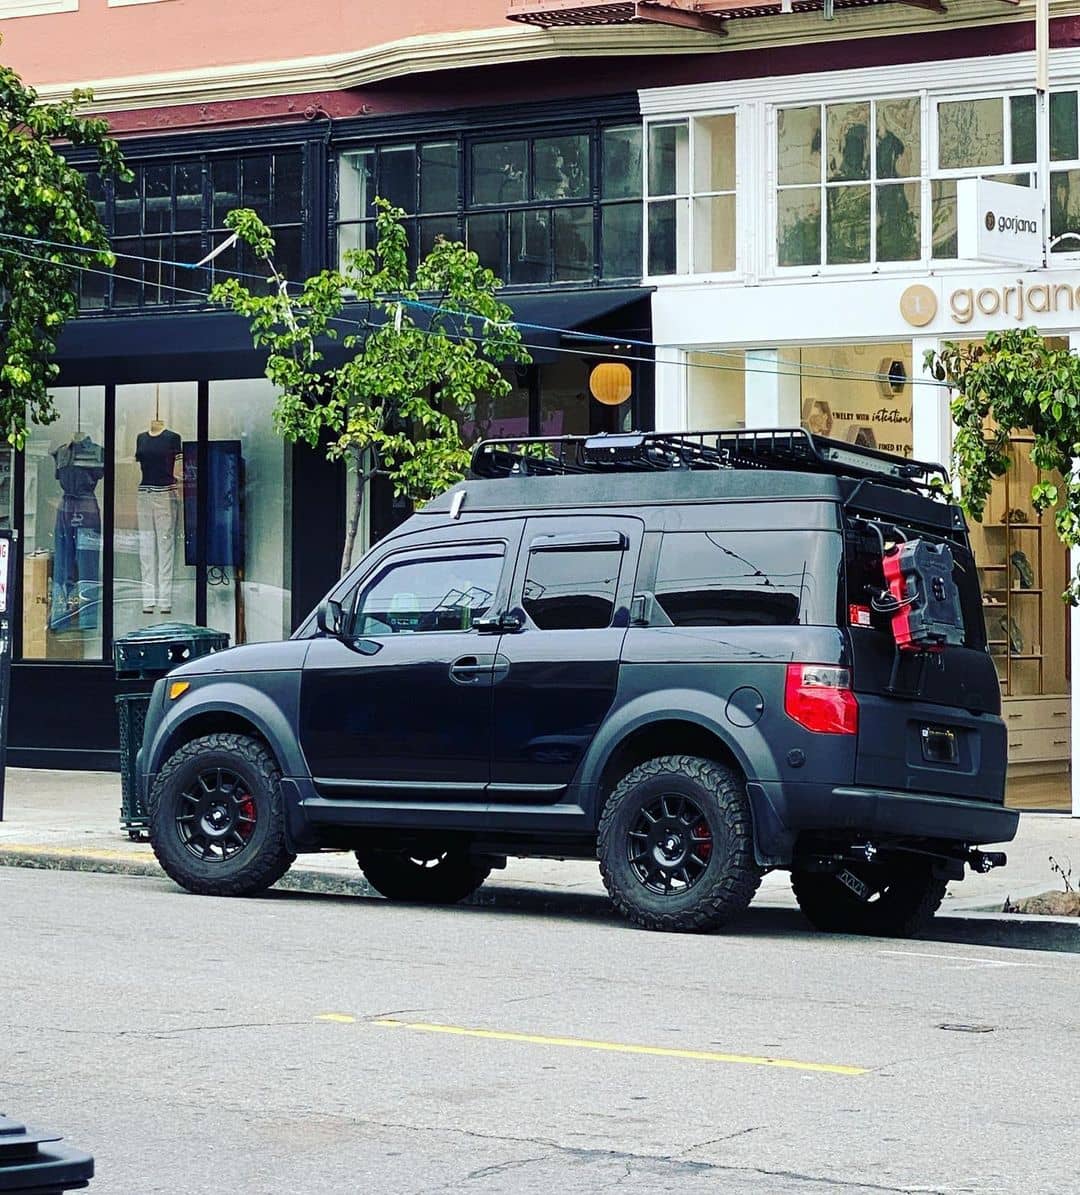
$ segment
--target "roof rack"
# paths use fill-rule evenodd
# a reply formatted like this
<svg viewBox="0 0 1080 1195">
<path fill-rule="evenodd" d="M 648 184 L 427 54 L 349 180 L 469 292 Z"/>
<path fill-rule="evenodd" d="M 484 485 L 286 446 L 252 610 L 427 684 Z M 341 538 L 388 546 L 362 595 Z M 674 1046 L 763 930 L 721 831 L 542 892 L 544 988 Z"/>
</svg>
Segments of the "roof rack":
<svg viewBox="0 0 1080 1195">
<path fill-rule="evenodd" d="M 949 474 L 944 467 L 813 435 L 801 427 L 770 429 L 736 429 L 671 433 L 664 432 L 516 438 L 481 441 L 473 450 L 471 465 L 472 476 L 483 478 L 666 471 L 747 469 L 810 472 L 877 481 L 919 491 L 949 489 Z"/>
</svg>

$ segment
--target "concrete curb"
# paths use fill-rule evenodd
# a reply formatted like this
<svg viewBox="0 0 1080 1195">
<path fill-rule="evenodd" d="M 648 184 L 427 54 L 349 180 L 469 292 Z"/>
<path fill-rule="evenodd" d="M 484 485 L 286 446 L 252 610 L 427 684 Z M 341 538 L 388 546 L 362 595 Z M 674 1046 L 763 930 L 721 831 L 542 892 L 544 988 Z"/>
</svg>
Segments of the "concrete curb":
<svg viewBox="0 0 1080 1195">
<path fill-rule="evenodd" d="M 919 941 L 1080 954 L 1080 918 L 958 911 L 939 914 L 920 936 Z M 134 857 L 126 851 L 86 850 L 78 848 L 0 847 L 0 867 L 87 872 L 168 879 L 155 859 Z M 531 887 L 495 880 L 461 905 L 545 914 L 581 915 L 619 921 L 605 895 L 548 887 Z M 276 891 L 350 897 L 378 897 L 360 874 L 353 878 L 296 866 L 275 887 Z M 727 932 L 737 934 L 807 932 L 807 924 L 797 909 L 759 906 Z"/>
</svg>

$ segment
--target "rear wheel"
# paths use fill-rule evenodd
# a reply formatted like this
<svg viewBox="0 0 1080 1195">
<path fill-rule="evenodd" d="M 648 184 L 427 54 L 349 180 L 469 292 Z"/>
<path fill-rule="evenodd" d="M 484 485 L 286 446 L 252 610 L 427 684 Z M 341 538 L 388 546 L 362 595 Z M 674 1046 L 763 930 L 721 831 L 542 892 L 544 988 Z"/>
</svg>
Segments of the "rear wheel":
<svg viewBox="0 0 1080 1195">
<path fill-rule="evenodd" d="M 463 900 L 481 886 L 490 873 L 491 868 L 471 861 L 464 851 L 448 850 L 421 854 L 386 851 L 356 851 L 356 857 L 368 883 L 387 899 L 395 901 L 437 904 L 451 904 Z"/>
<path fill-rule="evenodd" d="M 295 857 L 288 849 L 278 766 L 265 746 L 253 738 L 234 734 L 215 734 L 184 744 L 163 766 L 149 799 L 149 837 L 158 861 L 172 880 L 193 893 L 228 896 L 246 896 L 270 887 L 287 872 Z"/>
<path fill-rule="evenodd" d="M 631 921 L 647 929 L 683 932 L 706 931 L 718 928 L 746 910 L 762 877 L 754 857 L 751 815 L 744 781 L 734 770 L 714 761 L 690 756 L 668 756 L 647 761 L 631 771 L 615 788 L 604 807 L 599 829 L 598 852 L 603 880 L 616 907 Z"/>
<path fill-rule="evenodd" d="M 943 900 L 947 881 L 934 876 L 931 861 L 916 859 L 870 864 L 850 864 L 839 874 L 792 870 L 792 887 L 801 910 L 814 927 L 825 932 L 904 937 L 914 936 L 930 922 Z"/>
</svg>

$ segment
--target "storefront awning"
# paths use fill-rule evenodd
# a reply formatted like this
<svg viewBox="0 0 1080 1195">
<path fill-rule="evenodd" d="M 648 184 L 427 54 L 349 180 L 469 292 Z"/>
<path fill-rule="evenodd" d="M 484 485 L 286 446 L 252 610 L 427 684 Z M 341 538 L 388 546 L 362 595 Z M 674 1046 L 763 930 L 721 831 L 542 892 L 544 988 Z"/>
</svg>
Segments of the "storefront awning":
<svg viewBox="0 0 1080 1195">
<path fill-rule="evenodd" d="M 129 316 L 76 318 L 64 326 L 58 349 L 62 385 L 119 383 L 261 376 L 267 354 L 253 350 L 247 321 L 228 312 L 164 312 L 160 314 L 139 313 Z M 649 302 L 651 288 L 639 287 L 508 295 L 503 297 L 523 326 L 522 337 L 537 362 L 553 359 L 553 351 L 566 342 L 566 332 L 583 331 L 629 337 L 634 331 L 647 332 L 650 325 Z M 343 317 L 362 324 L 372 316 L 366 304 L 352 304 L 343 311 Z M 344 351 L 338 342 L 326 345 L 328 362 L 342 357 Z M 417 323 L 424 327 L 433 313 L 420 308 L 413 313 Z"/>
</svg>

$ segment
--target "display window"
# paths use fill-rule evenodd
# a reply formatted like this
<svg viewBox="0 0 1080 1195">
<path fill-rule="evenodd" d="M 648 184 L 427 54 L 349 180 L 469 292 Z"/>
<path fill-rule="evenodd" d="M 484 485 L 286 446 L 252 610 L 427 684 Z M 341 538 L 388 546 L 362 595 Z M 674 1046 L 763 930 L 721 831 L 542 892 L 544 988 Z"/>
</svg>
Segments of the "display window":
<svg viewBox="0 0 1080 1195">
<path fill-rule="evenodd" d="M 184 444 L 195 441 L 197 433 L 197 385 L 192 382 L 116 387 L 113 559 L 113 632 L 120 637 L 146 625 L 167 620 L 193 624 L 196 618 L 196 569 L 184 555 Z"/>
<path fill-rule="evenodd" d="M 1006 798 L 1012 806 L 1063 810 L 1070 807 L 1071 707 L 1069 665 L 1070 607 L 1061 599 L 1069 576 L 1068 554 L 1056 535 L 1052 513 L 1040 515 L 1031 507 L 1031 485 L 1054 478 L 1037 470 L 1029 458 L 1033 437 L 1023 433 L 1009 438 L 1009 467 L 1003 476 L 994 480 L 981 523 L 971 522 L 971 536 L 981 586 L 987 641 L 1001 682 L 1003 714 L 1008 731 L 1009 770 Z"/>
<path fill-rule="evenodd" d="M 22 648 L 24 659 L 99 659 L 102 652 L 103 593 L 102 578 L 103 537 L 102 482 L 106 472 L 104 387 L 63 388 L 51 392 L 59 418 L 49 426 L 32 426 L 25 450 L 23 478 L 23 605 Z"/>
<path fill-rule="evenodd" d="M 273 428 L 273 387 L 264 379 L 220 382 L 169 382 L 52 390 L 59 418 L 47 427 L 32 425 L 26 451 L 15 458 L 15 475 L 21 488 L 22 576 L 21 660 L 106 662 L 115 640 L 140 629 L 167 623 L 201 625 L 227 631 L 233 644 L 283 638 L 291 631 L 291 448 Z M 11 472 L 0 471 L 0 502 L 11 490 Z"/>
</svg>

